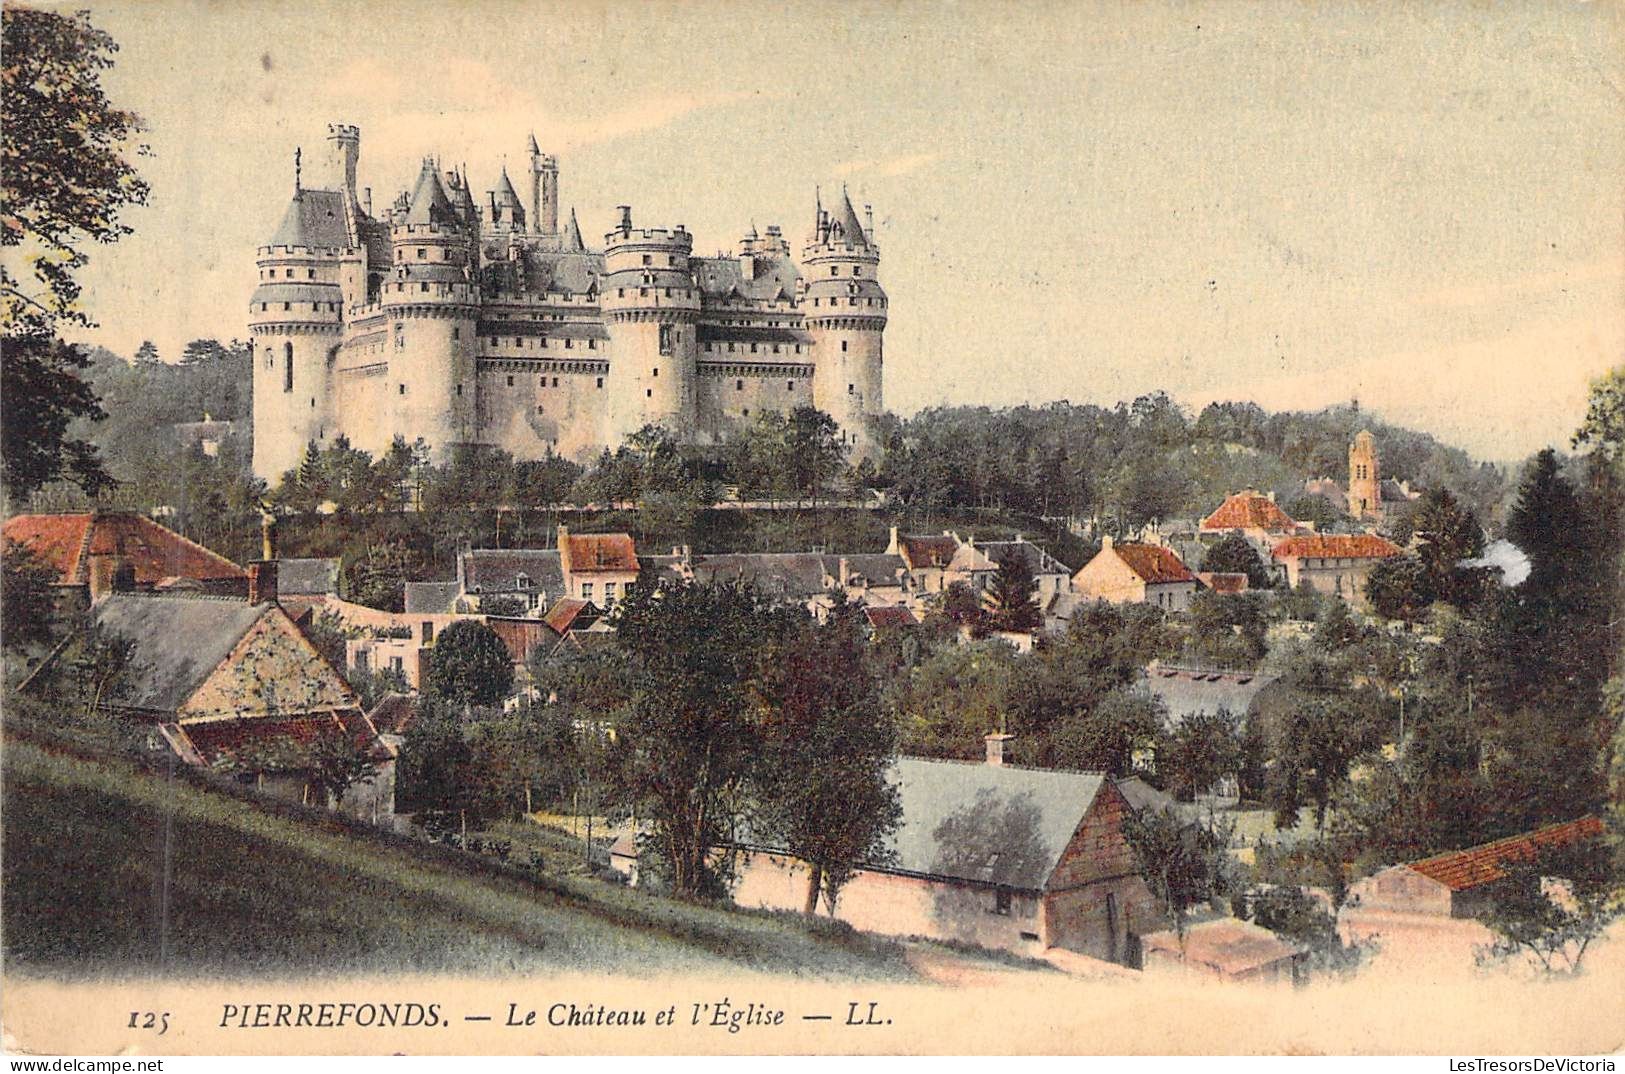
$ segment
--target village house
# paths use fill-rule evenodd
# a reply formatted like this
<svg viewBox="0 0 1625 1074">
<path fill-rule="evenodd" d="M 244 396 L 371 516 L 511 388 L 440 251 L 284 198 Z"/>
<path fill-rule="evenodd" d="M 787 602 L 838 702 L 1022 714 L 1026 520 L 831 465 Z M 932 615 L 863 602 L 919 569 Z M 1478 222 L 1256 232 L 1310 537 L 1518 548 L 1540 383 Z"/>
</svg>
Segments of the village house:
<svg viewBox="0 0 1625 1074">
<path fill-rule="evenodd" d="M 1109 535 L 1102 538 L 1102 550 L 1072 577 L 1072 590 L 1079 601 L 1104 600 L 1114 603 L 1148 603 L 1174 613 L 1187 610 L 1199 584 L 1196 577 L 1171 549 L 1157 545 L 1116 541 Z"/>
<path fill-rule="evenodd" d="M 1277 543 L 1271 550 L 1272 559 L 1285 569 L 1287 586 L 1295 588 L 1305 580 L 1318 592 L 1338 596 L 1355 608 L 1367 607 L 1366 582 L 1372 568 L 1383 559 L 1401 554 L 1402 550 L 1384 538 L 1369 534 L 1317 534 L 1290 537 Z"/>
<path fill-rule="evenodd" d="M 1386 868 L 1351 885 L 1337 916 L 1339 933 L 1347 943 L 1374 941 L 1383 960 L 1452 962 L 1470 966 L 1474 948 L 1492 942 L 1495 936 L 1476 919 L 1488 909 L 1494 884 L 1506 876 L 1506 863 L 1531 859 L 1541 847 L 1568 845 L 1601 837 L 1604 830 L 1600 818 L 1588 816 L 1472 847 Z"/>
<path fill-rule="evenodd" d="M 962 542 L 954 532 L 946 531 L 940 535 L 902 535 L 894 525 L 890 531 L 886 555 L 900 557 L 912 579 L 914 588 L 922 593 L 939 593 L 956 583 L 963 583 L 976 593 L 983 592 L 998 566 L 970 542 Z"/>
<path fill-rule="evenodd" d="M 117 581 L 123 588 L 135 591 L 184 590 L 216 595 L 244 596 L 247 589 L 247 571 L 228 559 L 137 513 L 96 511 L 83 513 L 18 515 L 6 520 L 0 532 L 7 547 L 21 546 L 53 574 L 53 617 L 64 626 L 115 588 L 115 572 L 122 571 L 127 576 Z"/>
<path fill-rule="evenodd" d="M 1229 496 L 1216 510 L 1201 521 L 1199 531 L 1205 538 L 1212 540 L 1230 533 L 1238 533 L 1248 540 L 1264 557 L 1276 541 L 1295 534 L 1311 532 L 1313 528 L 1296 521 L 1277 505 L 1274 493 L 1264 494 L 1254 489 L 1247 489 Z"/>
<path fill-rule="evenodd" d="M 1153 662 L 1145 668 L 1135 688 L 1161 704 L 1165 728 L 1172 729 L 1201 714 L 1212 716 L 1227 714 L 1236 718 L 1241 728 L 1291 706 L 1293 695 L 1291 688 L 1277 676 L 1258 672 L 1176 665 Z M 1206 795 L 1221 801 L 1234 802 L 1240 788 L 1235 773 L 1227 773 L 1212 787 L 1206 789 Z M 1136 761 L 1155 765 L 1154 753 L 1136 754 Z"/>
<path fill-rule="evenodd" d="M 394 751 L 382 741 L 362 710 L 356 692 L 320 654 L 276 601 L 275 563 L 252 564 L 247 599 L 187 593 L 110 592 L 90 608 L 87 629 L 67 639 L 22 687 L 58 699 L 75 689 L 77 650 L 91 642 L 126 646 L 127 655 L 93 704 L 147 731 L 149 748 L 171 750 L 181 760 L 197 767 L 228 772 L 268 794 L 314 804 L 331 804 L 350 814 L 385 824 L 393 818 Z M 325 803 L 317 773 L 321 751 L 347 741 L 373 761 L 372 773 L 349 788 L 338 803 Z"/>
<path fill-rule="evenodd" d="M 1012 558 L 1022 562 L 1034 579 L 1037 599 L 1041 607 L 1056 595 L 1070 590 L 1072 571 L 1040 546 L 1018 535 L 1013 541 L 972 541 L 973 547 L 992 562 L 996 569 Z"/>
<path fill-rule="evenodd" d="M 632 537 L 624 533 L 572 535 L 566 526 L 558 527 L 558 543 L 567 596 L 593 603 L 609 612 L 639 578 L 640 568 Z"/>
<path fill-rule="evenodd" d="M 893 935 L 919 935 L 1035 955 L 1053 946 L 1120 963 L 1133 961 L 1133 936 L 1164 921 L 1122 834 L 1122 820 L 1131 807 L 1110 778 L 1102 774 L 1017 768 L 1002 763 L 1006 735 L 989 735 L 986 764 L 902 757 L 893 762 L 889 775 L 898 792 L 903 815 L 882 856 L 862 866 L 842 890 L 833 915 L 859 929 Z M 748 837 L 740 842 L 735 901 L 742 906 L 800 910 L 809 880 L 805 865 L 769 841 L 755 843 Z"/>
</svg>

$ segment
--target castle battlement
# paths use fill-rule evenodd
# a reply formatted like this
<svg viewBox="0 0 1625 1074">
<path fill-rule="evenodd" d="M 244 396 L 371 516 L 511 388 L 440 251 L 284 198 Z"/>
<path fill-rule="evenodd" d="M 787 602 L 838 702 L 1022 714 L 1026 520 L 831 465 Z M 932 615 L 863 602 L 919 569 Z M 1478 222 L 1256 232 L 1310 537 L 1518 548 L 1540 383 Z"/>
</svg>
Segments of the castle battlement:
<svg viewBox="0 0 1625 1074">
<path fill-rule="evenodd" d="M 682 225 L 635 228 L 627 205 L 598 250 L 586 246 L 574 213 L 560 211 L 558 159 L 530 139 L 527 200 L 502 170 L 483 198 L 467 173 L 426 158 L 414 182 L 373 217 L 371 188 L 357 196 L 361 130 L 349 124 L 329 124 L 330 190 L 297 187 L 271 242 L 256 248 L 260 269 L 249 321 L 254 340 L 254 471 L 272 482 L 298 463 L 309 443 L 320 446 L 343 434 L 358 448 L 381 454 L 396 436 L 425 440 L 438 457 L 459 443 L 487 443 L 529 460 L 555 453 L 585 461 L 648 423 L 660 423 L 684 439 L 712 444 L 739 434 L 764 413 L 814 405 L 831 413 L 855 454 L 869 450 L 869 420 L 882 411 L 881 370 L 886 297 L 875 277 L 880 255 L 849 200 L 814 213 L 814 237 L 797 260 L 778 225 L 746 232 L 733 252 L 694 256 L 694 236 Z"/>
</svg>

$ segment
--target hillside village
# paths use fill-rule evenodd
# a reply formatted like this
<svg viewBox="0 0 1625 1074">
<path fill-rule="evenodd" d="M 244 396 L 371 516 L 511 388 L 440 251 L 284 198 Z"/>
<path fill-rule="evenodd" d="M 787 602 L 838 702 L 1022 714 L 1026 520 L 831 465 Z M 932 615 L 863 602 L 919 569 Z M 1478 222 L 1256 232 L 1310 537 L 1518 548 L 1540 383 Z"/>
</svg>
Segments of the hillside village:
<svg viewBox="0 0 1625 1074">
<path fill-rule="evenodd" d="M 891 528 L 882 546 L 723 553 L 642 544 L 629 532 L 580 532 L 561 520 L 552 547 L 463 547 L 449 579 L 404 582 L 398 611 L 357 600 L 343 559 L 279 556 L 280 517 L 263 513 L 260 557 L 241 566 L 142 515 L 116 511 L 13 515 L 3 526 L 9 563 L 25 562 L 46 605 L 14 696 L 121 744 L 310 808 L 337 810 L 378 828 L 508 860 L 533 828 L 576 843 L 587 874 L 649 892 L 703 893 L 740 907 L 824 914 L 885 936 L 933 938 L 1077 967 L 1116 963 L 1149 973 L 1194 972 L 1226 979 L 1301 981 L 1382 959 L 1465 966 L 1497 945 L 1495 890 L 1540 854 L 1579 852 L 1602 837 L 1601 802 L 1586 791 L 1474 816 L 1451 789 L 1453 818 L 1434 830 L 1402 831 L 1440 773 L 1409 770 L 1450 716 L 1439 677 L 1464 679 L 1470 715 L 1475 671 L 1459 657 L 1465 612 L 1522 582 L 1483 558 L 1486 534 L 1450 494 L 1380 480 L 1380 445 L 1365 431 L 1350 441 L 1348 480 L 1307 485 L 1341 523 L 1293 519 L 1273 493 L 1238 489 L 1197 519 L 1157 519 L 1116 535 L 1099 520 L 1068 523 L 1093 551 L 1074 569 L 1033 538 Z M 848 798 L 765 801 L 709 822 L 686 881 L 640 763 L 640 706 L 664 701 L 639 648 L 652 642 L 712 651 L 662 654 L 687 672 L 732 647 L 719 667 L 737 706 L 769 705 L 738 762 L 741 791 L 832 765 Z M 678 722 L 660 749 L 693 746 L 697 724 Z M 854 834 L 837 847 L 807 833 L 832 824 Z M 828 710 L 797 695 L 828 679 Z"/>
</svg>

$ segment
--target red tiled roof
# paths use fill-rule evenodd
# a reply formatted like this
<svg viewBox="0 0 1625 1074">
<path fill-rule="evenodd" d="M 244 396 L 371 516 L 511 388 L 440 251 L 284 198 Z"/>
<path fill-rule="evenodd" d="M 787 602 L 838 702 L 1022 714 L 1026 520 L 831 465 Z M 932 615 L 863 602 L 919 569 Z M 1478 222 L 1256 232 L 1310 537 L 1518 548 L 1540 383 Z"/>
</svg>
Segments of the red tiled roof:
<svg viewBox="0 0 1625 1074">
<path fill-rule="evenodd" d="M 1153 584 L 1163 583 L 1194 582 L 1196 578 L 1172 550 L 1162 546 L 1134 543 L 1116 543 L 1112 549 L 1119 558 L 1145 582 Z"/>
<path fill-rule="evenodd" d="M 917 621 L 908 609 L 900 606 L 872 606 L 864 608 L 864 613 L 870 625 L 877 628 L 888 628 L 915 625 Z"/>
<path fill-rule="evenodd" d="M 378 737 L 376 729 L 367 717 L 357 712 L 343 717 L 332 715 L 285 718 L 264 717 L 183 723 L 178 727 L 207 766 L 238 762 L 248 766 L 263 765 L 267 771 L 292 768 L 298 751 L 315 743 L 319 735 L 339 726 L 376 760 L 387 760 L 394 754 Z"/>
<path fill-rule="evenodd" d="M 526 664 L 536 648 L 545 643 L 550 647 L 558 640 L 560 633 L 544 620 L 536 619 L 487 617 L 485 623 L 503 642 L 515 664 Z"/>
<path fill-rule="evenodd" d="M 638 573 L 639 565 L 632 536 L 624 533 L 611 534 L 570 534 L 565 537 L 567 565 L 571 573 Z"/>
<path fill-rule="evenodd" d="M 576 619 L 594 607 L 589 601 L 573 598 L 563 598 L 554 604 L 544 619 L 545 624 L 559 635 L 565 634 L 573 625 Z"/>
<path fill-rule="evenodd" d="M 1333 558 L 1384 558 L 1401 554 L 1401 549 L 1385 539 L 1375 535 L 1359 534 L 1355 535 L 1319 535 L 1290 537 L 1273 545 L 1272 554 L 1275 558 L 1302 557 Z"/>
<path fill-rule="evenodd" d="M 123 554 L 134 569 L 136 585 L 149 588 L 169 579 L 182 578 L 206 581 L 246 579 L 246 571 L 231 561 L 136 513 L 99 513 L 18 515 L 4 522 L 3 535 L 8 540 L 28 545 L 40 561 L 57 571 L 59 584 L 83 584 L 89 580 L 89 556 L 102 554 Z"/>
<path fill-rule="evenodd" d="M 1244 573 L 1220 572 L 1198 572 L 1199 579 L 1210 589 L 1218 593 L 1233 594 L 1245 592 L 1248 588 L 1248 576 Z"/>
<path fill-rule="evenodd" d="M 1585 839 L 1600 837 L 1603 831 L 1602 822 L 1597 817 L 1587 816 L 1577 820 L 1550 825 L 1537 830 L 1459 851 L 1446 853 L 1408 864 L 1407 868 L 1458 891 L 1477 887 L 1501 879 L 1506 875 L 1501 863 L 1532 858 L 1537 847 L 1566 845 Z"/>
<path fill-rule="evenodd" d="M 413 695 L 391 691 L 378 702 L 368 716 L 380 734 L 404 734 L 416 716 L 417 698 Z"/>
<path fill-rule="evenodd" d="M 905 536 L 898 537 L 899 547 L 910 568 L 947 567 L 958 551 L 958 541 L 952 536 Z"/>
<path fill-rule="evenodd" d="M 1231 496 L 1214 512 L 1201 522 L 1201 530 L 1216 530 L 1257 529 L 1267 532 L 1291 532 L 1299 525 L 1272 500 L 1258 492 L 1249 490 Z"/>
</svg>

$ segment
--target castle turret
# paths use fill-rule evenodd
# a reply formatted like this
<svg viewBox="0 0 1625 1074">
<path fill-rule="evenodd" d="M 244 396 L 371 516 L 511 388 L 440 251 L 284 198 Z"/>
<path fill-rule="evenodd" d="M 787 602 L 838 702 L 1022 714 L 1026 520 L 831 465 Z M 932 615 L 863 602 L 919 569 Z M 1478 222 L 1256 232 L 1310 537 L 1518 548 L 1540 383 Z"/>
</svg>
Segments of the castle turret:
<svg viewBox="0 0 1625 1074">
<path fill-rule="evenodd" d="M 529 155 L 531 171 L 531 200 L 530 219 L 533 231 L 537 234 L 549 237 L 557 235 L 559 230 L 558 165 L 556 157 L 542 153 L 533 133 L 529 140 Z"/>
<path fill-rule="evenodd" d="M 392 270 L 380 296 L 386 317 L 388 367 L 383 397 L 392 415 L 368 415 L 366 424 L 378 428 L 385 447 L 394 430 L 409 430 L 427 440 L 436 455 L 443 458 L 452 445 L 476 439 L 475 335 L 480 296 L 473 274 L 474 240 L 440 179 L 435 162 L 426 159 L 405 213 L 391 227 Z M 357 439 L 357 446 L 374 447 Z"/>
<path fill-rule="evenodd" d="M 882 383 L 883 364 L 882 337 L 887 318 L 887 297 L 878 280 L 879 249 L 863 226 L 846 192 L 834 214 L 817 207 L 813 234 L 802 255 L 803 286 L 801 300 L 806 327 L 813 338 L 815 360 L 814 405 L 831 415 L 840 425 L 854 460 L 874 452 L 869 420 L 883 412 Z"/>
<path fill-rule="evenodd" d="M 1381 521 L 1383 516 L 1380 466 L 1374 437 L 1369 430 L 1363 430 L 1354 437 L 1349 449 L 1348 512 L 1354 519 L 1365 521 Z"/>
<path fill-rule="evenodd" d="M 329 418 L 330 361 L 340 341 L 346 296 L 340 281 L 344 265 L 364 256 L 351 232 L 352 220 L 340 191 L 305 189 L 296 153 L 295 191 L 276 233 L 257 252 L 257 285 L 250 300 L 249 321 L 253 349 L 254 473 L 273 482 L 299 463 L 307 443 L 324 441 Z"/>
<path fill-rule="evenodd" d="M 619 228 L 606 234 L 601 304 L 612 345 L 610 412 L 607 431 L 608 443 L 617 444 L 647 423 L 661 424 L 680 436 L 694 429 L 697 401 L 697 343 L 700 296 L 691 269 L 692 236 L 680 225 L 672 229 L 633 229 L 630 206 L 621 206 Z"/>
<path fill-rule="evenodd" d="M 517 233 L 526 231 L 527 220 L 526 212 L 504 166 L 501 171 L 497 187 L 489 193 L 489 206 L 488 221 L 492 229 Z"/>
</svg>

